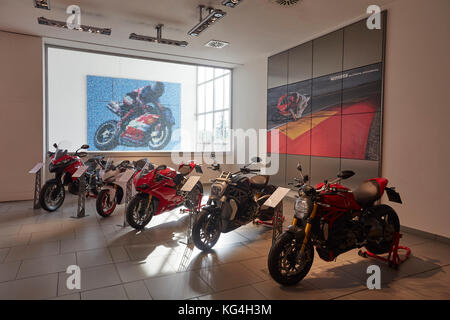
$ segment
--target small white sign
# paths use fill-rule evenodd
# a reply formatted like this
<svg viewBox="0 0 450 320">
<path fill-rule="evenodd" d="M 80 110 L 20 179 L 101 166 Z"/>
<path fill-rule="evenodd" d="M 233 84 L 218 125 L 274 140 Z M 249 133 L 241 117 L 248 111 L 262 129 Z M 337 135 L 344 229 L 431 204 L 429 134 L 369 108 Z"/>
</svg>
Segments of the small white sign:
<svg viewBox="0 0 450 320">
<path fill-rule="evenodd" d="M 80 166 L 75 172 L 72 176 L 72 178 L 76 178 L 75 179 L 79 178 L 84 174 L 87 169 L 87 167 L 85 166 Z"/>
<path fill-rule="evenodd" d="M 30 174 L 34 174 L 38 172 L 44 165 L 44 163 L 42 162 L 40 162 L 36 164 L 29 172 Z"/>
<path fill-rule="evenodd" d="M 122 175 L 119 180 L 119 182 L 128 182 L 132 177 L 135 171 L 130 169 L 127 169 Z"/>
<path fill-rule="evenodd" d="M 264 206 L 272 207 L 273 208 L 277 207 L 277 206 L 289 192 L 291 190 L 288 188 L 278 187 L 272 195 L 268 198 L 264 204 Z"/>
<path fill-rule="evenodd" d="M 200 179 L 200 176 L 191 176 L 188 180 L 183 186 L 181 189 L 181 191 L 186 192 L 190 192 L 194 187 Z"/>
</svg>

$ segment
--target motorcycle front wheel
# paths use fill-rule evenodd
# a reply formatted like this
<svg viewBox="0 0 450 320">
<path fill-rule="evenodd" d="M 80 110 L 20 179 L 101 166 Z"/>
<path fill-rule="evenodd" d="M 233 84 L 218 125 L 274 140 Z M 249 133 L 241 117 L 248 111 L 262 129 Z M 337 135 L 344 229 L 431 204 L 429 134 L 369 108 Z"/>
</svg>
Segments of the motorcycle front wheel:
<svg viewBox="0 0 450 320">
<path fill-rule="evenodd" d="M 115 148 L 118 144 L 117 135 L 117 121 L 111 120 L 100 125 L 97 130 L 94 137 L 94 143 L 95 147 L 99 150 L 111 150 Z"/>
<path fill-rule="evenodd" d="M 101 216 L 105 218 L 110 217 L 111 215 L 114 211 L 116 207 L 117 203 L 115 198 L 113 199 L 110 198 L 110 194 L 109 190 L 101 190 L 97 197 L 96 202 L 96 207 L 97 213 Z"/>
<path fill-rule="evenodd" d="M 273 279 L 280 284 L 288 286 L 297 284 L 300 281 L 307 275 L 312 265 L 314 257 L 314 252 L 313 247 L 309 242 L 305 249 L 304 255 L 302 258 L 298 258 L 298 254 L 301 249 L 304 236 L 304 231 L 302 231 L 303 237 L 301 236 L 296 238 L 294 234 L 285 231 L 276 241 L 269 252 L 268 261 L 268 266 L 269 272 Z"/>
<path fill-rule="evenodd" d="M 53 179 L 46 182 L 42 188 L 40 193 L 39 200 L 42 208 L 47 211 L 52 212 L 56 210 L 63 204 L 65 197 L 65 193 L 64 186 L 55 179 Z"/>
<path fill-rule="evenodd" d="M 140 230 L 144 229 L 146 225 L 150 222 L 155 212 L 156 208 L 156 204 L 153 198 L 150 204 L 149 200 L 149 196 L 144 193 L 137 193 L 131 200 L 128 206 L 126 214 L 126 219 L 128 224 L 135 229 Z"/>
<path fill-rule="evenodd" d="M 166 124 L 167 123 L 161 123 L 153 126 L 150 130 L 149 138 L 148 143 L 149 148 L 153 150 L 161 150 L 165 148 L 169 143 L 171 141 L 172 135 L 172 130 L 171 126 Z M 159 125 L 159 129 L 157 129 L 158 127 Z"/>
<path fill-rule="evenodd" d="M 195 246 L 199 249 L 203 251 L 207 251 L 211 249 L 217 242 L 221 234 L 222 225 L 221 220 L 221 216 L 208 210 L 202 210 L 199 215 L 197 219 L 194 223 L 192 231 L 192 239 Z"/>
</svg>

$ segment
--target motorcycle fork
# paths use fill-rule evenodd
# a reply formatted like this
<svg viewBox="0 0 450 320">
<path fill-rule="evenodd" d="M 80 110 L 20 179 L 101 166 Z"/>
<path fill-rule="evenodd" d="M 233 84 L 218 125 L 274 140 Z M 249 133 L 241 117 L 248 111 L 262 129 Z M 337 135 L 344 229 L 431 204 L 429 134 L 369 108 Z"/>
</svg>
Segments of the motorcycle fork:
<svg viewBox="0 0 450 320">
<path fill-rule="evenodd" d="M 316 214 L 318 206 L 317 203 L 314 203 L 314 206 L 311 214 L 306 225 L 305 232 L 305 234 L 299 256 L 303 256 L 306 246 L 309 240 L 311 231 L 312 225 L 311 221 L 313 220 Z"/>
</svg>

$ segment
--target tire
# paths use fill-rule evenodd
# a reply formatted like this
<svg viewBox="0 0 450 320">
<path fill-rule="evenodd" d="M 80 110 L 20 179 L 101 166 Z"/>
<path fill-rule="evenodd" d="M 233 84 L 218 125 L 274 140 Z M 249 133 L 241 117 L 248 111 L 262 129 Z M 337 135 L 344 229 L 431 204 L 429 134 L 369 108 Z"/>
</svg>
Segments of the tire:
<svg viewBox="0 0 450 320">
<path fill-rule="evenodd" d="M 101 190 L 97 197 L 96 202 L 96 207 L 97 213 L 101 216 L 105 218 L 110 217 L 114 211 L 116 207 L 117 203 L 116 199 L 113 199 L 113 202 L 110 202 L 110 193 L 108 189 L 104 189 L 106 190 Z M 107 206 L 109 201 L 111 206 Z"/>
<path fill-rule="evenodd" d="M 286 259 L 295 257 L 300 250 L 302 245 L 302 241 L 304 237 L 304 230 L 302 236 L 298 237 L 289 232 L 284 232 L 276 241 L 270 250 L 268 257 L 268 266 L 269 272 L 273 279 L 280 284 L 287 286 L 295 285 L 303 279 L 308 273 L 312 265 L 314 257 L 314 252 L 312 244 L 308 243 L 305 249 L 306 258 L 302 265 L 299 265 L 299 270 L 293 274 L 284 273 L 282 267 L 283 257 L 286 253 L 285 251 L 289 249 L 294 249 Z M 292 261 L 289 261 L 289 266 L 292 266 Z"/>
<path fill-rule="evenodd" d="M 111 150 L 115 148 L 118 144 L 117 139 L 117 120 L 110 120 L 100 125 L 96 131 L 94 138 L 94 143 L 95 147 L 99 150 Z"/>
<path fill-rule="evenodd" d="M 203 251 L 208 251 L 216 244 L 220 237 L 222 228 L 222 223 L 220 215 L 210 210 L 203 209 L 200 213 L 197 219 L 194 223 L 192 231 L 192 238 L 195 246 L 199 249 Z M 205 239 L 205 228 L 209 234 L 207 239 Z"/>
<path fill-rule="evenodd" d="M 150 130 L 150 136 L 148 141 L 148 145 L 151 150 L 161 150 L 165 148 L 169 143 L 171 141 L 172 135 L 172 127 L 166 123 L 162 123 L 161 126 L 161 135 L 162 133 L 164 137 L 160 138 L 159 144 L 158 142 L 154 142 L 152 136 L 151 136 L 154 131 L 154 125 Z"/>
<path fill-rule="evenodd" d="M 73 194 L 74 195 L 78 195 L 79 189 L 79 181 L 77 180 L 78 181 L 70 182 L 68 185 L 68 189 L 69 193 Z"/>
<path fill-rule="evenodd" d="M 47 181 L 42 188 L 39 197 L 40 204 L 43 209 L 47 211 L 52 212 L 56 210 L 63 204 L 65 197 L 65 191 L 64 187 L 60 182 L 55 179 Z"/>
<path fill-rule="evenodd" d="M 187 196 L 185 201 L 185 205 L 188 209 L 193 210 L 197 208 L 198 204 L 199 195 L 203 195 L 203 187 L 200 181 L 193 187 L 193 188 L 189 194 Z"/>
<path fill-rule="evenodd" d="M 397 214 L 393 208 L 387 205 L 378 205 L 371 208 L 371 216 L 374 216 L 384 224 L 383 229 L 383 238 L 380 242 L 372 241 L 371 242 L 369 238 L 367 245 L 365 246 L 368 251 L 375 254 L 381 254 L 388 253 L 392 247 L 393 237 L 394 232 L 400 232 L 400 224 L 399 219 Z"/>
<path fill-rule="evenodd" d="M 135 229 L 140 230 L 144 229 L 146 225 L 150 222 L 155 212 L 156 208 L 156 202 L 153 198 L 150 204 L 149 201 L 149 195 L 142 193 L 137 193 L 131 200 L 128 206 L 126 214 L 126 219 L 129 225 Z"/>
</svg>

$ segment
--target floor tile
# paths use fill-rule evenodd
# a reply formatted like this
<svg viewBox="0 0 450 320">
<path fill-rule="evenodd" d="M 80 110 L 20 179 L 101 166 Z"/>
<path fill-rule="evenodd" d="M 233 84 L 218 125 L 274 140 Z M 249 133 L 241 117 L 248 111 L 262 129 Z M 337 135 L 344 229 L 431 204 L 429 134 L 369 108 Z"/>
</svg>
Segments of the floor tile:
<svg viewBox="0 0 450 320">
<path fill-rule="evenodd" d="M 71 253 L 72 254 L 67 254 L 51 256 L 41 258 L 24 260 L 21 265 L 17 277 L 18 279 L 47 274 L 55 273 L 59 272 L 66 271 L 68 266 L 73 265 L 77 263 L 75 254 Z"/>
<path fill-rule="evenodd" d="M 75 294 L 72 294 L 56 297 L 49 300 L 81 300 L 80 293 L 73 293 Z"/>
<path fill-rule="evenodd" d="M 76 253 L 77 259 L 77 264 L 82 268 L 90 267 L 95 266 L 109 264 L 113 262 L 109 250 L 106 248 L 96 249 L 83 251 L 79 251 Z"/>
<path fill-rule="evenodd" d="M 4 226 L 0 225 L 0 236 L 9 236 L 18 234 L 21 228 L 21 226 L 19 225 L 12 225 Z"/>
<path fill-rule="evenodd" d="M 0 264 L 3 263 L 3 262 L 5 259 L 10 249 L 11 248 L 4 248 L 0 249 Z"/>
<path fill-rule="evenodd" d="M 61 229 L 63 223 L 59 222 L 48 222 L 46 223 L 37 223 L 33 224 L 23 225 L 19 232 L 22 234 L 33 233 L 49 231 L 53 231 L 56 230 Z"/>
<path fill-rule="evenodd" d="M 332 297 L 326 293 L 326 291 L 318 289 L 308 284 L 306 280 L 302 281 L 295 286 L 290 286 L 286 287 L 279 284 L 272 280 L 268 280 L 266 281 L 254 284 L 252 286 L 268 299 L 271 300 L 322 300 L 329 299 Z"/>
<path fill-rule="evenodd" d="M 160 300 L 181 300 L 188 299 L 209 293 L 211 290 L 207 284 L 201 279 L 197 273 L 193 272 L 185 272 L 183 273 L 178 273 L 156 278 L 148 279 L 144 281 L 153 299 Z"/>
<path fill-rule="evenodd" d="M 48 275 L 18 280 L 2 283 L 0 283 L 0 299 L 8 300 L 21 299 L 25 300 L 38 299 L 48 299 L 56 296 L 57 290 L 57 284 L 58 274 L 52 274 Z"/>
<path fill-rule="evenodd" d="M 412 255 L 419 257 L 424 260 L 428 262 L 442 266 L 450 264 L 450 245 L 441 242 L 435 241 L 429 241 L 424 243 L 416 245 L 411 246 Z"/>
<path fill-rule="evenodd" d="M 5 262 L 22 260 L 26 259 L 30 259 L 55 255 L 58 255 L 60 252 L 60 244 L 57 240 L 57 242 L 51 242 L 39 244 L 30 245 L 14 247 L 10 250 L 5 260 Z"/>
<path fill-rule="evenodd" d="M 146 286 L 145 285 L 144 281 L 137 281 L 135 282 L 127 283 L 123 285 L 129 300 L 152 300 L 152 298 Z"/>
<path fill-rule="evenodd" d="M 260 258 L 256 258 L 243 261 L 240 261 L 241 264 L 250 271 L 254 272 L 256 274 L 260 277 L 265 280 L 269 280 L 271 277 L 268 270 L 268 266 L 267 257 L 258 257 Z"/>
<path fill-rule="evenodd" d="M 383 288 L 379 290 L 374 289 L 374 290 L 365 289 L 361 291 L 355 293 L 340 297 L 337 299 L 344 300 L 422 300 L 423 297 L 410 290 L 400 287 L 395 284 L 387 288 Z"/>
<path fill-rule="evenodd" d="M 21 263 L 20 261 L 14 261 L 16 262 L 12 262 L 1 264 L 0 265 L 0 282 L 12 281 L 12 280 L 16 279 L 17 274 Z"/>
<path fill-rule="evenodd" d="M 101 235 L 94 235 L 87 238 L 80 238 L 65 240 L 61 240 L 61 253 L 66 253 L 73 252 L 103 248 L 107 247 L 107 243 L 105 238 Z"/>
<path fill-rule="evenodd" d="M 203 269 L 196 271 L 205 282 L 215 291 L 221 291 L 234 288 L 251 284 L 263 281 L 263 279 L 254 273 L 243 268 L 241 264 L 237 263 L 233 263 L 231 264 L 227 264 L 215 266 L 208 269 Z"/>
<path fill-rule="evenodd" d="M 121 278 L 123 282 L 131 282 L 148 278 L 153 277 L 165 275 L 176 272 L 173 268 L 168 262 L 168 257 L 154 257 L 150 259 L 145 261 L 132 261 L 120 263 L 117 264 L 117 268 Z"/>
<path fill-rule="evenodd" d="M 116 285 L 118 286 L 113 286 L 94 290 L 83 292 L 81 294 L 81 300 L 128 300 L 128 298 L 124 289 L 122 285 Z"/>
<path fill-rule="evenodd" d="M 75 238 L 75 235 L 73 231 L 69 230 L 66 230 L 61 229 L 54 231 L 50 231 L 36 232 L 31 234 L 30 242 L 28 243 L 33 244 L 47 242 L 52 242 L 60 240 L 64 240 L 73 239 Z"/>
<path fill-rule="evenodd" d="M 252 286 L 246 286 L 237 288 L 207 295 L 199 297 L 200 300 L 237 300 L 235 299 L 244 300 L 266 300 L 266 297 L 263 295 Z"/>
<path fill-rule="evenodd" d="M 8 236 L 0 236 L 0 248 L 6 248 L 19 246 L 23 246 L 28 244 L 31 236 L 31 234 L 16 234 L 18 235 Z"/>
<path fill-rule="evenodd" d="M 108 248 L 110 252 L 112 258 L 115 263 L 129 261 L 130 259 L 126 251 L 123 246 L 118 246 L 114 247 L 110 247 Z"/>
</svg>

